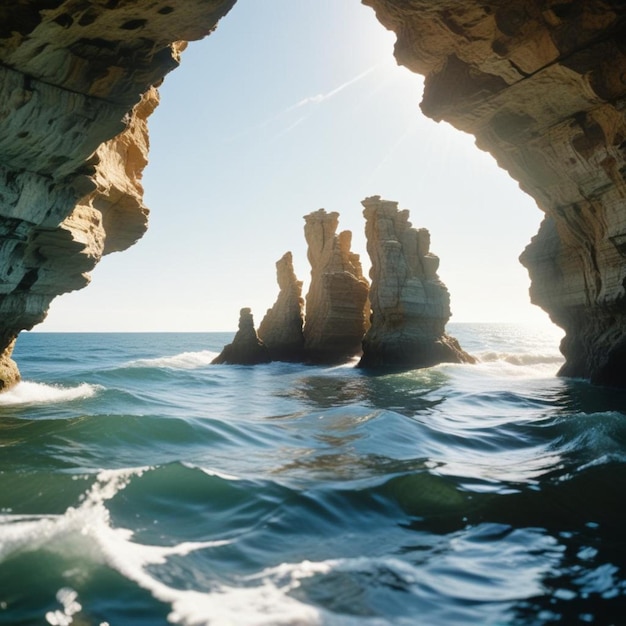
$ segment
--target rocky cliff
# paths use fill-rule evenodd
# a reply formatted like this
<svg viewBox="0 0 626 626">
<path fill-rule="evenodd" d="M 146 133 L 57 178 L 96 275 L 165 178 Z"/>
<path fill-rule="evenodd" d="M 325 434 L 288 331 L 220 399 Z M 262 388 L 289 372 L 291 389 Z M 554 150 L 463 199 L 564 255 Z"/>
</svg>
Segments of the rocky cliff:
<svg viewBox="0 0 626 626">
<path fill-rule="evenodd" d="M 292 253 L 288 251 L 276 264 L 277 280 L 279 287 L 279 294 L 275 303 L 267 312 L 260 324 L 258 332 L 259 336 L 268 349 L 273 360 L 299 362 L 305 360 L 303 331 L 304 317 L 304 300 L 302 296 L 302 281 L 298 280 L 294 271 Z"/>
<path fill-rule="evenodd" d="M 520 258 L 531 276 L 531 296 L 567 334 L 561 348 L 566 358 L 562 374 L 587 377 L 601 383 L 626 385 L 626 116 L 626 4 L 620 0 L 468 0 L 464 2 L 419 0 L 362 0 L 375 9 L 378 19 L 398 35 L 394 53 L 399 63 L 426 76 L 422 112 L 436 120 L 446 120 L 459 129 L 475 134 L 478 147 L 489 151 L 528 194 L 532 195 L 546 215 L 539 232 Z"/>
<path fill-rule="evenodd" d="M 626 182 L 626 4 L 620 0 L 363 0 L 397 36 L 396 60 L 427 78 L 422 110 L 435 120 L 444 120 L 476 136 L 478 145 L 492 154 L 546 214 L 543 226 L 521 257 L 531 276 L 531 297 L 567 332 L 562 348 L 567 360 L 562 373 L 626 386 Z M 177 63 L 182 41 L 200 38 L 210 31 L 235 0 L 22 0 L 0 5 L 0 341 L 0 386 L 12 384 L 19 376 L 9 356 L 17 333 L 41 321 L 53 296 L 85 285 L 88 272 L 103 254 L 129 246 L 144 230 L 146 215 L 139 182 L 146 155 L 145 117 L 157 101 L 152 87 Z"/>
<path fill-rule="evenodd" d="M 311 269 L 311 278 L 306 300 L 306 313 L 304 329 L 305 350 L 308 360 L 315 362 L 332 362 L 343 361 L 361 353 L 361 342 L 368 324 L 369 314 L 368 292 L 369 285 L 362 272 L 359 256 L 351 252 L 351 234 L 348 230 L 337 234 L 338 216 L 336 212 L 327 213 L 323 208 L 305 216 L 305 238 L 308 245 L 307 254 Z"/>
<path fill-rule="evenodd" d="M 369 296 L 372 310 L 371 325 L 363 340 L 363 355 L 359 363 L 360 367 L 427 367 L 444 362 L 474 362 L 473 358 L 463 351 L 456 340 L 445 333 L 445 327 L 451 315 L 449 292 L 438 276 L 439 258 L 430 252 L 430 234 L 425 228 L 413 229 L 407 210 L 399 211 L 397 202 L 382 200 L 378 195 L 363 200 L 368 255 L 372 264 L 370 272 L 371 284 Z"/>
<path fill-rule="evenodd" d="M 100 0 L 92 3 L 84 0 L 25 0 L 0 4 L 0 389 L 19 380 L 17 369 L 10 357 L 16 334 L 43 320 L 53 297 L 87 285 L 88 273 L 105 253 L 126 249 L 146 231 L 147 210 L 142 201 L 141 172 L 147 162 L 148 140 L 145 120 L 159 101 L 155 87 L 166 73 L 177 66 L 184 41 L 201 38 L 214 28 L 219 18 L 231 8 L 235 0 Z"/>
</svg>

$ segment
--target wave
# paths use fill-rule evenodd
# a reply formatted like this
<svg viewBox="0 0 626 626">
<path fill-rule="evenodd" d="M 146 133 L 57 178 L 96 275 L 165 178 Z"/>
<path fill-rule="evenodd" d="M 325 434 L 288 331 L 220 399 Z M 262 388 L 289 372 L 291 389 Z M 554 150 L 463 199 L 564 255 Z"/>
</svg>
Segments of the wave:
<svg viewBox="0 0 626 626">
<path fill-rule="evenodd" d="M 158 545 L 141 543 L 135 540 L 133 531 L 113 523 L 107 503 L 136 479 L 152 472 L 152 468 L 129 469 L 101 471 L 77 507 L 70 507 L 61 515 L 0 515 L 0 561 L 13 560 L 40 552 L 55 555 L 66 566 L 75 564 L 74 572 L 94 570 L 100 566 L 108 567 L 170 607 L 169 622 L 186 625 L 244 623 L 250 626 L 265 624 L 318 624 L 318 610 L 288 595 L 303 577 L 314 574 L 317 568 L 295 567 L 291 576 L 283 566 L 274 576 L 262 576 L 258 582 L 251 577 L 244 588 L 215 584 L 208 592 L 191 589 L 178 589 L 169 574 L 158 577 L 159 565 L 167 567 L 170 560 L 193 556 L 197 552 L 230 545 L 231 539 L 184 541 L 171 545 Z M 65 572 L 64 586 L 56 594 L 61 608 L 46 614 L 47 623 L 72 623 L 72 617 L 81 611 L 79 593 L 72 588 L 73 576 Z"/>
<path fill-rule="evenodd" d="M 25 381 L 21 381 L 14 387 L 0 395 L 0 407 L 6 407 L 35 404 L 44 404 L 59 403 L 82 399 L 91 398 L 104 388 L 102 386 L 85 383 L 82 383 L 74 387 L 68 387 Z"/>
<path fill-rule="evenodd" d="M 170 356 L 145 359 L 140 359 L 129 362 L 125 367 L 132 368 L 160 368 L 183 369 L 196 369 L 211 364 L 212 360 L 216 358 L 219 353 L 208 350 L 193 352 L 185 352 Z"/>
<path fill-rule="evenodd" d="M 486 363 L 501 362 L 505 362 L 512 365 L 522 366 L 537 365 L 553 365 L 562 364 L 564 360 L 563 356 L 559 354 L 549 353 L 513 353 L 505 352 L 485 351 L 475 355 L 480 361 Z"/>
</svg>

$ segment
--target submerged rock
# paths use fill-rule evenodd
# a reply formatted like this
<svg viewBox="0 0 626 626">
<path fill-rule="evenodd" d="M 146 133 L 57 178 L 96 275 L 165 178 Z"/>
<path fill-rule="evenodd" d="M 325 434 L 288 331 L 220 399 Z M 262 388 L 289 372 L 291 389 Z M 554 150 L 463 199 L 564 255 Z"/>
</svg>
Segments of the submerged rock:
<svg viewBox="0 0 626 626">
<path fill-rule="evenodd" d="M 270 362 L 271 359 L 267 348 L 259 338 L 255 329 L 252 313 L 250 308 L 241 308 L 240 314 L 238 331 L 235 336 L 232 343 L 225 346 L 220 354 L 212 362 L 212 364 L 229 364 L 252 365 Z"/>
<path fill-rule="evenodd" d="M 408 219 L 409 211 L 399 211 L 397 202 L 381 200 L 380 196 L 373 196 L 362 201 L 366 223 L 367 250 L 372 263 L 370 274 L 371 281 L 370 298 L 372 312 L 371 325 L 363 340 L 363 355 L 359 363 L 360 367 L 426 367 L 445 362 L 474 362 L 473 358 L 461 349 L 458 341 L 445 333 L 445 326 L 451 316 L 449 292 L 437 275 L 439 259 L 430 252 L 430 233 L 425 229 L 414 229 Z"/>
<path fill-rule="evenodd" d="M 276 264 L 277 280 L 279 287 L 279 294 L 275 303 L 267 312 L 259 326 L 258 335 L 270 352 L 272 360 L 287 361 L 304 361 L 304 339 L 303 335 L 304 315 L 304 300 L 302 296 L 302 282 L 297 279 L 293 266 L 292 252 L 287 252 Z"/>
<path fill-rule="evenodd" d="M 368 283 L 363 274 L 359 256 L 350 250 L 352 235 L 350 231 L 344 231 L 337 235 L 338 213 L 321 209 L 305 216 L 305 236 L 308 246 L 307 256 L 311 266 L 311 280 L 306 300 L 306 315 L 304 329 L 304 346 L 307 359 L 311 362 L 322 363 L 342 362 L 361 353 L 361 343 L 369 318 Z"/>
</svg>

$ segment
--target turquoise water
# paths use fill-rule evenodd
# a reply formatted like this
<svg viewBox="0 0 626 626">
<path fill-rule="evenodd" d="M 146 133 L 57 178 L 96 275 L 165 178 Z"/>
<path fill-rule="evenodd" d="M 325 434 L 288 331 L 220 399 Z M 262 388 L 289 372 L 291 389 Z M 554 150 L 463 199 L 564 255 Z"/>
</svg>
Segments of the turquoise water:
<svg viewBox="0 0 626 626">
<path fill-rule="evenodd" d="M 626 392 L 596 389 L 584 382 L 553 377 L 560 364 L 559 332 L 502 325 L 450 325 L 450 332 L 482 362 L 373 376 L 352 367 L 311 367 L 280 363 L 252 367 L 209 365 L 231 334 L 22 334 L 15 351 L 25 382 L 0 397 L 0 624 L 150 626 L 171 623 L 189 625 L 467 625 L 626 624 L 626 592 L 623 489 L 626 478 Z"/>
</svg>

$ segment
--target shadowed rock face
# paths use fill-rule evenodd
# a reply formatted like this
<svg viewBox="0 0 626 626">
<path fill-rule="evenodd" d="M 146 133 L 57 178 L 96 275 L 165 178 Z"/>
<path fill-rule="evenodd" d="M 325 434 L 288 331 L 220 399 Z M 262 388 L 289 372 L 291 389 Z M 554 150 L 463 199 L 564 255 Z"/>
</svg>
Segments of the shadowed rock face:
<svg viewBox="0 0 626 626">
<path fill-rule="evenodd" d="M 531 298 L 567 331 L 562 349 L 567 361 L 561 373 L 626 386 L 626 182 L 626 49 L 626 4 L 619 0 L 362 0 L 375 9 L 378 19 L 397 34 L 396 59 L 408 68 L 427 77 L 422 111 L 435 120 L 444 120 L 476 136 L 479 147 L 488 150 L 547 214 L 541 229 L 521 257 L 531 276 Z M 140 179 L 147 152 L 145 119 L 158 100 L 152 87 L 179 62 L 180 40 L 201 39 L 232 6 L 235 0 L 127 0 L 89 2 L 85 0 L 24 0 L 0 5 L 0 355 L 0 387 L 12 384 L 20 377 L 10 357 L 16 334 L 42 320 L 54 296 L 86 285 L 89 272 L 102 255 L 131 245 L 145 228 L 147 210 L 143 205 Z"/>
<path fill-rule="evenodd" d="M 29 0 L 0 5 L 0 389 L 19 381 L 19 372 L 10 357 L 16 334 L 44 320 L 50 301 L 59 294 L 84 287 L 89 281 L 88 273 L 104 254 L 122 250 L 133 244 L 146 230 L 148 212 L 142 201 L 141 173 L 147 161 L 148 143 L 146 120 L 159 101 L 154 85 L 178 63 L 184 41 L 205 37 L 235 0 L 141 0 L 91 3 L 83 0 Z"/>
<path fill-rule="evenodd" d="M 430 233 L 425 229 L 414 229 L 408 219 L 408 211 L 399 211 L 397 203 L 374 196 L 363 201 L 368 252 L 372 265 L 370 272 L 371 283 L 370 298 L 372 312 L 371 325 L 363 340 L 363 355 L 359 363 L 360 367 L 426 367 L 445 362 L 474 362 L 473 358 L 463 351 L 455 339 L 446 335 L 445 327 L 450 317 L 450 299 L 448 291 L 437 275 L 439 258 L 430 252 Z"/>
<path fill-rule="evenodd" d="M 308 246 L 307 254 L 311 267 L 311 279 L 306 301 L 306 319 L 304 329 L 305 353 L 310 362 L 341 362 L 361 353 L 361 342 L 368 324 L 369 312 L 368 292 L 369 286 L 363 275 L 359 256 L 350 251 L 352 232 L 344 231 L 337 235 L 338 213 L 321 209 L 305 216 L 305 236 Z"/>
<path fill-rule="evenodd" d="M 269 351 L 262 341 L 260 340 L 254 327 L 253 317 L 250 308 L 241 308 L 238 329 L 232 343 L 225 346 L 220 354 L 211 362 L 214 364 L 227 364 L 254 365 L 263 363 L 267 363 L 271 361 Z"/>
<path fill-rule="evenodd" d="M 304 360 L 304 340 L 303 335 L 304 313 L 304 300 L 302 296 L 302 281 L 297 280 L 293 266 L 292 252 L 287 252 L 276 264 L 279 294 L 272 308 L 268 310 L 259 327 L 258 335 L 267 347 L 273 360 L 298 362 Z"/>
<path fill-rule="evenodd" d="M 566 360 L 561 374 L 585 377 L 600 383 L 626 386 L 626 44 L 626 4 L 620 0 L 513 0 L 509 3 L 492 0 L 443 1 L 418 0 L 362 0 L 375 9 L 378 19 L 397 34 L 395 55 L 399 63 L 426 76 L 422 112 L 475 135 L 479 147 L 490 152 L 546 214 L 539 232 L 520 257 L 531 277 L 531 300 L 548 312 L 552 320 L 567 331 L 561 348 Z"/>
</svg>

